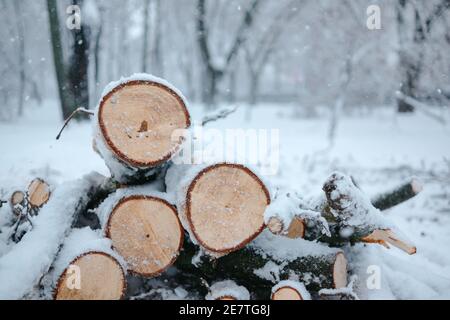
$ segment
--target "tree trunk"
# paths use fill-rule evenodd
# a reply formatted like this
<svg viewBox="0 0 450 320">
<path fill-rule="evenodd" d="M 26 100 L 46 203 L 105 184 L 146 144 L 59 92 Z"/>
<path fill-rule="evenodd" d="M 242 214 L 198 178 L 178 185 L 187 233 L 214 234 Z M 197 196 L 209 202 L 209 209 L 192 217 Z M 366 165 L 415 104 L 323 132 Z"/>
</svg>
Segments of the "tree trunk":
<svg viewBox="0 0 450 320">
<path fill-rule="evenodd" d="M 425 34 L 420 15 L 417 8 L 413 7 L 414 16 L 413 35 L 413 39 L 408 39 L 408 30 L 410 27 L 407 21 L 407 14 L 408 6 L 411 6 L 410 0 L 398 0 L 397 11 L 397 16 L 399 43 L 400 50 L 399 52 L 401 83 L 400 92 L 405 96 L 417 99 L 422 69 L 424 54 L 423 50 L 425 38 Z M 403 99 L 397 99 L 398 112 L 405 113 L 412 112 L 414 111 L 414 107 Z"/>
<path fill-rule="evenodd" d="M 72 112 L 79 107 L 89 108 L 89 84 L 88 80 L 89 60 L 90 38 L 90 28 L 82 22 L 80 29 L 73 29 L 73 38 L 72 53 L 70 57 L 67 78 L 68 76 L 68 83 L 74 99 L 72 107 Z M 82 6 L 84 0 L 73 0 L 72 5 Z M 87 118 L 85 114 L 83 118 Z"/>
<path fill-rule="evenodd" d="M 162 17 L 162 13 L 161 0 L 154 0 L 154 9 L 155 13 L 154 22 L 154 40 L 152 48 L 152 73 L 159 77 L 164 77 L 164 68 L 162 50 L 162 32 L 161 28 L 162 28 L 161 24 L 163 23 Z"/>
<path fill-rule="evenodd" d="M 150 22 L 149 16 L 150 6 L 150 1 L 152 0 L 145 0 L 144 4 L 143 19 L 143 31 L 144 29 L 143 37 L 142 58 L 142 68 L 141 66 L 142 72 L 147 73 L 148 71 L 148 50 Z"/>
<path fill-rule="evenodd" d="M 25 70 L 25 36 L 24 25 L 23 21 L 24 19 L 21 15 L 21 1 L 13 1 L 16 18 L 18 36 L 19 50 L 18 54 L 19 76 L 19 91 L 18 116 L 22 116 L 23 114 L 25 90 L 26 77 Z"/>
<path fill-rule="evenodd" d="M 64 119 L 68 118 L 76 108 L 66 76 L 66 71 L 64 61 L 63 49 L 61 35 L 60 24 L 58 15 L 57 0 L 47 0 L 47 5 L 50 31 L 53 54 L 54 65 L 55 69 L 59 94 L 61 106 L 62 115 Z"/>
</svg>

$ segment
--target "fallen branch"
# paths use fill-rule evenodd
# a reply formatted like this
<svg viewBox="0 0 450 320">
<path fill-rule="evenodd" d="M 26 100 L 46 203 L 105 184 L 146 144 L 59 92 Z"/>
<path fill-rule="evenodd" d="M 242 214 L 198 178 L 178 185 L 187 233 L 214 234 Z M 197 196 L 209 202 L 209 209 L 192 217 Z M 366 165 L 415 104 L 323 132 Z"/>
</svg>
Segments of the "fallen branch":
<svg viewBox="0 0 450 320">
<path fill-rule="evenodd" d="M 411 181 L 398 187 L 393 190 L 377 196 L 371 201 L 374 207 L 382 211 L 387 210 L 404 202 L 414 197 L 420 193 L 423 189 L 422 185 L 417 179 L 413 178 Z"/>
</svg>

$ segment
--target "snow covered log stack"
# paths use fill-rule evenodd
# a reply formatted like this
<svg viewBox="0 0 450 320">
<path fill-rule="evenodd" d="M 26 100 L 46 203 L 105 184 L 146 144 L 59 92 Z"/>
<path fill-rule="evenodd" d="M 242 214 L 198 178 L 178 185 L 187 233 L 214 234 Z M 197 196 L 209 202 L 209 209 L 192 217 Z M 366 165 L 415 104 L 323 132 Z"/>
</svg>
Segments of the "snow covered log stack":
<svg viewBox="0 0 450 320">
<path fill-rule="evenodd" d="M 191 129 L 191 119 L 186 100 L 178 90 L 164 80 L 141 74 L 113 83 L 106 89 L 94 114 L 94 149 L 104 160 L 111 173 L 111 178 L 97 179 L 77 195 L 71 193 L 72 207 L 68 209 L 57 191 L 48 204 L 52 211 L 65 211 L 70 217 L 64 227 L 47 232 L 58 232 L 58 239 L 48 252 L 51 263 L 43 260 L 39 279 L 30 278 L 29 290 L 21 296 L 62 299 L 118 299 L 145 294 L 149 289 L 146 284 L 127 292 L 127 281 L 134 278 L 172 277 L 181 286 L 190 290 L 193 296 L 216 300 L 268 299 L 279 300 L 308 300 L 333 296 L 341 299 L 358 297 L 352 292 L 353 281 L 347 281 L 351 268 L 346 259 L 348 244 L 365 243 L 391 244 L 413 254 L 416 248 L 395 235 L 394 228 L 350 178 L 340 173 L 333 174 L 324 184 L 322 196 L 317 199 L 304 199 L 291 190 L 271 190 L 257 172 L 242 164 L 220 162 L 201 164 L 176 164 L 172 161 L 183 148 L 186 139 L 174 132 Z M 374 203 L 384 209 L 412 198 L 421 188 L 415 183 L 378 198 Z M 37 182 L 30 187 L 28 198 L 35 208 L 48 199 L 45 186 Z M 23 193 L 15 193 L 10 200 L 20 206 L 27 196 Z M 32 230 L 28 236 L 32 237 L 42 230 Z M 214 116 L 209 116 L 203 124 L 210 123 Z M 24 237 L 23 246 L 32 246 Z M 177 272 L 167 272 L 171 268 Z"/>
</svg>

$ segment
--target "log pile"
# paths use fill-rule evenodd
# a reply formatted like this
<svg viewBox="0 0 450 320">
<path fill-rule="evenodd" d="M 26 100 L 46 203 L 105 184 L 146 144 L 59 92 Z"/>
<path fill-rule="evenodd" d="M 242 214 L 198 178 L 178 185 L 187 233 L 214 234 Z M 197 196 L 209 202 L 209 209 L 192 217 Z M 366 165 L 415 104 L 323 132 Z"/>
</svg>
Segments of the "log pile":
<svg viewBox="0 0 450 320">
<path fill-rule="evenodd" d="M 246 300 L 251 299 L 298 300 L 318 299 L 328 296 L 324 290 L 337 290 L 347 288 L 350 269 L 343 247 L 361 242 L 395 246 L 413 255 L 415 247 L 396 234 L 395 227 L 385 222 L 380 209 L 384 210 L 408 200 L 421 190 L 418 182 L 414 181 L 372 201 L 345 175 L 334 172 L 324 184 L 322 197 L 304 200 L 292 190 L 271 191 L 255 171 L 242 164 L 220 162 L 197 165 L 190 164 L 176 165 L 171 161 L 183 148 L 184 138 L 173 133 L 178 130 L 190 130 L 191 120 L 186 100 L 178 90 L 163 80 L 146 75 L 138 75 L 110 85 L 105 91 L 94 114 L 94 149 L 104 160 L 111 173 L 111 178 L 105 178 L 86 194 L 81 194 L 74 211 L 71 235 L 67 235 L 51 266 L 38 283 L 41 297 L 47 297 L 50 289 L 54 299 L 127 299 L 126 289 L 129 276 L 149 279 L 159 277 L 173 267 L 182 284 L 211 300 Z M 52 204 L 51 188 L 40 178 L 31 183 L 27 192 L 15 191 L 10 198 L 11 210 L 17 217 L 37 215 L 43 206 Z"/>
</svg>

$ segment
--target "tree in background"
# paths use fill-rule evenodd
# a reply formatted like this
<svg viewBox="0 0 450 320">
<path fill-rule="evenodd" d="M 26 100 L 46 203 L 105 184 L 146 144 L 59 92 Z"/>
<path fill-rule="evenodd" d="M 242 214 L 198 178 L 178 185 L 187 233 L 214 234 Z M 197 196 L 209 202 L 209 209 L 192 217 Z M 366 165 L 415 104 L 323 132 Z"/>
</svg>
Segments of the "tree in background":
<svg viewBox="0 0 450 320">
<path fill-rule="evenodd" d="M 89 34 L 88 27 L 81 23 L 80 27 L 73 30 L 73 41 L 68 62 L 65 61 L 64 56 L 61 28 L 56 0 L 47 0 L 47 5 L 54 64 L 57 80 L 62 113 L 64 118 L 68 118 L 73 111 L 79 107 L 89 107 L 89 101 L 88 73 L 89 63 L 88 54 L 89 52 Z M 73 0 L 72 4 L 81 7 L 84 1 L 81 0 Z"/>
<path fill-rule="evenodd" d="M 205 0 L 198 0 L 197 5 L 197 39 L 205 74 L 205 81 L 202 94 L 204 103 L 211 107 L 215 105 L 218 88 L 218 83 L 228 71 L 233 61 L 246 40 L 247 34 L 253 23 L 255 14 L 256 14 L 261 3 L 261 0 L 253 0 L 245 11 L 233 41 L 229 50 L 225 52 L 224 57 L 217 59 L 213 55 L 210 45 L 210 34 L 209 25 L 207 21 L 207 10 Z"/>
<path fill-rule="evenodd" d="M 415 108 L 405 97 L 416 99 L 420 98 L 420 83 L 424 67 L 425 53 L 426 44 L 436 21 L 440 18 L 444 17 L 444 12 L 450 8 L 450 0 L 441 0 L 437 3 L 432 4 L 431 13 L 426 12 L 427 7 L 421 8 L 419 4 L 413 0 L 398 0 L 397 9 L 398 39 L 399 37 L 399 71 L 401 78 L 401 85 L 400 89 L 401 95 L 398 99 L 398 112 L 413 112 Z M 431 1 L 425 4 L 426 7 Z"/>
</svg>

